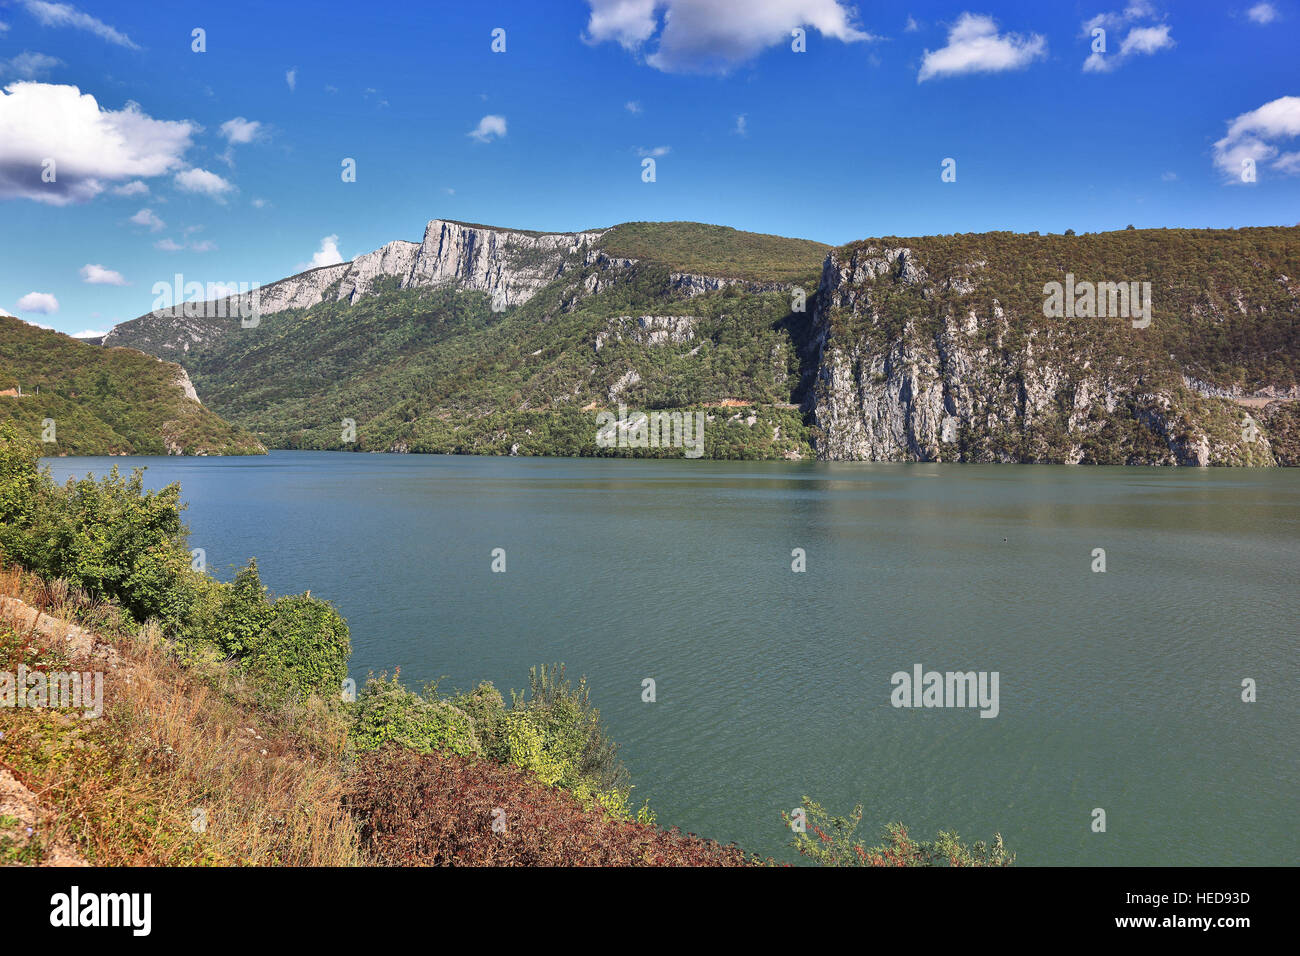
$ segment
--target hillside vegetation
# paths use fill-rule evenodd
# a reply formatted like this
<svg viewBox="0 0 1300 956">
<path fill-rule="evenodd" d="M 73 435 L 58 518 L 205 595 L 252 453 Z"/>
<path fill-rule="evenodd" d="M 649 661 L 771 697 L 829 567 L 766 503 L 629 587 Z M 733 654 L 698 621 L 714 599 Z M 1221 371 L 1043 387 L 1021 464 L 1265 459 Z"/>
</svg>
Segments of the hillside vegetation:
<svg viewBox="0 0 1300 956">
<path fill-rule="evenodd" d="M 741 231 L 725 226 L 679 221 L 675 222 L 629 222 L 614 227 L 601 238 L 600 247 L 611 256 L 634 258 L 663 265 L 674 271 L 762 282 L 804 282 L 814 287 L 824 259 L 831 247 L 816 241 Z"/>
<path fill-rule="evenodd" d="M 45 455 L 184 454 L 260 454 L 266 450 L 247 432 L 222 420 L 217 414 L 185 395 L 180 367 L 128 348 L 106 349 L 0 315 L 0 390 L 21 389 L 23 396 L 0 396 L 0 422 L 12 422 L 38 441 L 50 434 L 44 421 L 53 420 L 53 441 L 42 442 Z"/>
<path fill-rule="evenodd" d="M 479 292 L 450 284 L 402 287 L 400 276 L 377 278 L 355 304 L 337 301 L 341 280 L 321 288 L 321 304 L 269 314 L 248 330 L 235 320 L 189 328 L 146 315 L 121 333 L 143 347 L 157 341 L 186 344 L 185 364 L 210 406 L 272 447 L 369 451 L 584 456 L 681 457 L 683 448 L 601 444 L 596 417 L 604 412 L 703 414 L 703 457 L 1229 465 L 1292 464 L 1298 459 L 1296 399 L 1300 394 L 1300 227 L 1223 230 L 1132 230 L 1080 236 L 997 233 L 863 240 L 832 250 L 821 244 L 701 224 L 637 222 L 614 226 L 592 248 L 549 253 L 545 284 L 523 303 L 495 312 L 481 279 L 536 267 L 538 253 L 505 246 L 476 274 Z M 1152 322 L 1139 330 L 1123 318 L 1044 316 L 1044 286 L 1069 275 L 1079 282 L 1150 283 Z M 481 235 L 439 265 L 453 272 L 491 246 Z M 1261 432 L 1257 444 L 1241 438 L 1248 407 Z"/>
</svg>

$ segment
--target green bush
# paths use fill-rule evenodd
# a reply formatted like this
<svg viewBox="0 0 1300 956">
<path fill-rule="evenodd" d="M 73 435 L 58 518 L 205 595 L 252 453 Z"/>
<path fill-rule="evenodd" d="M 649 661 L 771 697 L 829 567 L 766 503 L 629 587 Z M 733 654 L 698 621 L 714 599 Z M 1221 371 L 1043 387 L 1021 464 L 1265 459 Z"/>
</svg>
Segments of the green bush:
<svg viewBox="0 0 1300 956">
<path fill-rule="evenodd" d="M 17 561 L 26 563 L 31 542 L 29 531 L 42 482 L 38 467 L 39 459 L 39 445 L 10 423 L 0 423 L 0 551 Z"/>
<path fill-rule="evenodd" d="M 432 689 L 422 695 L 406 689 L 395 674 L 391 679 L 382 675 L 368 680 L 357 700 L 351 737 L 358 751 L 373 750 L 391 741 L 422 753 L 443 750 L 465 756 L 478 754 L 480 749 L 473 718 L 447 701 L 437 699 Z"/>
<path fill-rule="evenodd" d="M 325 699 L 337 698 L 347 674 L 347 664 L 350 654 L 349 630 L 345 621 L 330 604 L 305 595 L 282 596 L 271 603 L 269 624 L 254 638 L 246 663 L 249 672 L 289 696 L 300 698 L 317 695 Z"/>
<path fill-rule="evenodd" d="M 450 703 L 468 715 L 473 719 L 483 756 L 501 763 L 509 761 L 509 737 L 510 717 L 505 707 L 503 696 L 492 683 L 484 681 L 472 691 L 456 695 L 450 699 Z"/>
<path fill-rule="evenodd" d="M 888 823 L 884 829 L 885 843 L 869 848 L 854 835 L 864 813 L 860 804 L 847 816 L 832 816 L 819 804 L 804 796 L 801 805 L 803 815 L 790 846 L 809 859 L 826 866 L 924 867 L 935 866 L 970 867 L 1007 867 L 1014 863 L 1016 854 L 1007 850 L 1000 834 L 995 834 L 992 844 L 978 841 L 972 844 L 964 844 L 955 832 L 941 831 L 934 841 L 913 840 L 903 823 Z M 782 814 L 788 825 L 794 822 L 790 814 Z"/>
<path fill-rule="evenodd" d="M 97 597 L 113 600 L 138 623 L 155 618 L 188 659 L 227 659 L 262 681 L 273 696 L 304 697 L 314 694 L 337 701 L 351 649 L 346 621 L 328 603 L 303 595 L 269 600 L 254 560 L 241 570 L 232 584 L 221 583 L 192 568 L 187 529 L 181 519 L 180 487 L 174 483 L 157 492 L 144 491 L 141 469 L 124 479 L 115 468 L 101 480 L 89 476 L 60 487 L 38 468 L 38 446 L 9 424 L 0 427 L 0 553 L 44 578 L 63 579 Z"/>
</svg>

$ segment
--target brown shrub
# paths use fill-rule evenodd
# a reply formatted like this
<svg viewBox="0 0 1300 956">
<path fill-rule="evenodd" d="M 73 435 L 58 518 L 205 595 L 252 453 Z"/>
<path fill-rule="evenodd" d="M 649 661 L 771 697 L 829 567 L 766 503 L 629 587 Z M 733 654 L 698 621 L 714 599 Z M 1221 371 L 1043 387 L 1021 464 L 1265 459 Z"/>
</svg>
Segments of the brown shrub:
<svg viewBox="0 0 1300 956">
<path fill-rule="evenodd" d="M 569 793 L 543 785 L 516 767 L 442 752 L 419 754 L 393 745 L 366 755 L 352 776 L 347 803 L 358 822 L 363 848 L 374 862 L 387 865 L 553 866 L 741 866 L 752 863 L 739 848 L 648 825 L 610 819 L 598 809 L 587 810 Z"/>
</svg>

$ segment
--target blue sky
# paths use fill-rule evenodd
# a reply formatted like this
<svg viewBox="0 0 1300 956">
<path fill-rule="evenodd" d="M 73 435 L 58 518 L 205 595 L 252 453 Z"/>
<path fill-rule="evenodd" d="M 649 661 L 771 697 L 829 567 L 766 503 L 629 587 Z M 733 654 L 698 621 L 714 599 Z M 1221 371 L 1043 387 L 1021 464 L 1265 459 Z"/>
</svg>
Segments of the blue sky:
<svg viewBox="0 0 1300 956">
<path fill-rule="evenodd" d="M 833 0 L 594 0 L 590 2 L 402 4 L 224 2 L 175 4 L 0 0 L 0 309 L 63 331 L 102 330 L 151 309 L 153 284 L 181 272 L 187 281 L 267 283 L 316 263 L 352 258 L 395 238 L 418 240 L 431 217 L 559 231 L 641 220 L 688 219 L 839 243 L 870 236 L 1001 230 L 1056 232 L 1142 227 L 1224 227 L 1300 223 L 1300 0 L 1177 3 L 907 2 L 853 7 Z M 643 153 L 655 158 L 655 182 L 642 182 Z M 356 160 L 356 182 L 341 180 L 343 159 Z M 945 158 L 956 160 L 956 182 L 940 180 Z M 806 31 L 806 52 L 791 50 L 794 27 Z M 1105 30 L 1105 52 L 1093 56 L 1094 28 Z M 505 29 L 505 53 L 491 50 L 495 28 Z M 1253 159 L 1256 181 L 1243 183 L 1239 167 Z M 195 28 L 205 30 L 206 52 L 193 52 Z M 54 159 L 54 183 L 41 180 L 44 160 Z"/>
</svg>

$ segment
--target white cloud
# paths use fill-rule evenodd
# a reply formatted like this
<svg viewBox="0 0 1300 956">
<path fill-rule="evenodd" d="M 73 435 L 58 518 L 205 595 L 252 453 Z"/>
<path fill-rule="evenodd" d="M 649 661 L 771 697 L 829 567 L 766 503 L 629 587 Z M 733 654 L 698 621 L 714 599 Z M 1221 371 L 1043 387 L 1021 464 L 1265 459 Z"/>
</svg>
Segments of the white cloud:
<svg viewBox="0 0 1300 956">
<path fill-rule="evenodd" d="M 1110 12 L 1097 14 L 1083 24 L 1083 35 L 1091 40 L 1093 30 L 1099 28 L 1107 32 L 1107 51 L 1101 52 L 1093 51 L 1083 63 L 1084 72 L 1110 72 L 1135 55 L 1148 55 L 1174 47 L 1176 43 L 1170 35 L 1170 25 L 1166 23 L 1147 23 L 1140 25 L 1132 25 L 1139 20 L 1153 20 L 1156 15 L 1154 8 L 1144 0 L 1137 0 L 1120 12 Z M 1125 27 L 1130 27 L 1121 41 L 1117 51 L 1111 49 L 1109 33 L 1122 33 Z"/>
<path fill-rule="evenodd" d="M 25 0 L 25 8 L 45 26 L 68 27 L 87 31 L 111 43 L 131 49 L 140 49 L 128 36 L 94 17 L 68 4 L 47 2 L 43 0 Z"/>
<path fill-rule="evenodd" d="M 129 284 L 119 272 L 106 268 L 99 264 L 87 264 L 79 271 L 84 283 L 95 285 L 102 285 L 125 286 Z"/>
<path fill-rule="evenodd" d="M 211 240 L 203 240 L 191 243 L 189 247 L 191 251 L 199 253 L 214 251 L 219 247 Z"/>
<path fill-rule="evenodd" d="M 220 200 L 225 194 L 234 190 L 234 185 L 222 177 L 210 171 L 195 167 L 181 172 L 174 177 L 174 181 L 177 187 L 184 191 L 204 195 Z"/>
<path fill-rule="evenodd" d="M 8 60 L 0 60 L 0 78 L 12 77 L 22 80 L 37 80 L 54 68 L 61 65 L 63 61 L 42 53 L 26 51 Z"/>
<path fill-rule="evenodd" d="M 641 157 L 660 157 L 666 155 L 671 152 L 671 146 L 659 146 L 651 148 L 639 147 L 636 154 Z"/>
<path fill-rule="evenodd" d="M 9 24 L 0 21 L 0 33 L 3 33 L 9 30 Z M 0 314 L 8 314 L 6 313 L 0 312 Z"/>
<path fill-rule="evenodd" d="M 904 29 L 905 32 L 916 32 L 920 30 L 920 23 L 913 17 L 909 15 L 905 24 Z"/>
<path fill-rule="evenodd" d="M 232 144 L 246 144 L 251 142 L 258 136 L 262 129 L 262 124 L 258 121 L 250 121 L 240 115 L 221 124 L 220 129 L 221 134 Z"/>
<path fill-rule="evenodd" d="M 1179 177 L 1176 172 L 1170 171 L 1162 173 L 1161 177 L 1162 181 L 1169 182 L 1177 181 Z"/>
<path fill-rule="evenodd" d="M 1261 2 L 1250 8 L 1247 13 L 1248 18 L 1253 22 L 1262 25 L 1266 25 L 1275 21 L 1278 17 L 1278 12 L 1271 2 Z"/>
<path fill-rule="evenodd" d="M 269 201 L 263 198 L 255 198 L 251 201 L 251 205 L 255 208 L 261 209 L 270 205 Z"/>
<path fill-rule="evenodd" d="M 297 71 L 296 67 L 287 71 L 285 75 L 286 82 L 291 92 L 296 91 Z"/>
<path fill-rule="evenodd" d="M 132 197 L 140 195 L 147 195 L 150 191 L 149 186 L 141 180 L 135 180 L 113 188 L 111 192 L 115 195 L 123 197 Z"/>
<path fill-rule="evenodd" d="M 301 270 L 309 269 L 338 264 L 345 261 L 338 248 L 338 235 L 329 235 L 321 239 L 320 246 L 316 253 L 314 253 L 309 263 L 300 265 Z"/>
<path fill-rule="evenodd" d="M 507 125 L 505 117 L 497 115 L 486 115 L 479 122 L 476 128 L 467 135 L 480 142 L 489 142 L 494 138 L 505 137 L 507 130 Z"/>
<path fill-rule="evenodd" d="M 797 27 L 812 27 L 824 36 L 847 43 L 875 39 L 854 23 L 854 11 L 837 0 L 751 0 L 740 13 L 730 0 L 588 0 L 591 12 L 584 40 L 589 43 L 616 41 L 630 52 L 639 53 L 658 31 L 657 48 L 645 56 L 646 64 L 669 73 L 725 73 L 769 48 L 791 43 L 791 31 Z M 659 10 L 664 11 L 661 31 Z"/>
<path fill-rule="evenodd" d="M 59 303 L 55 296 L 49 293 L 31 292 L 19 299 L 15 306 L 20 311 L 47 315 L 57 312 L 59 308 Z"/>
<path fill-rule="evenodd" d="M 947 46 L 935 51 L 926 50 L 918 76 L 918 83 L 932 78 L 983 72 L 1000 72 L 1025 68 L 1035 60 L 1046 56 L 1046 39 L 1041 35 L 999 34 L 993 17 L 964 12 L 949 30 Z"/>
<path fill-rule="evenodd" d="M 155 243 L 153 246 L 161 251 L 170 252 L 182 251 L 186 245 L 175 242 L 172 238 L 165 238 Z"/>
<path fill-rule="evenodd" d="M 152 231 L 159 231 L 165 227 L 165 223 L 149 208 L 143 208 L 131 217 L 130 220 L 134 224 L 147 227 Z"/>
<path fill-rule="evenodd" d="M 747 114 L 739 114 L 736 119 L 735 128 L 734 126 L 733 132 L 737 135 L 743 136 L 747 135 Z"/>
<path fill-rule="evenodd" d="M 625 109 L 631 113 L 636 114 L 640 114 L 643 110 L 641 104 L 637 101 L 628 101 L 625 105 Z"/>
<path fill-rule="evenodd" d="M 72 334 L 71 337 L 78 339 L 99 338 L 104 336 L 108 333 L 103 330 L 95 330 L 87 329 Z"/>
<path fill-rule="evenodd" d="M 87 201 L 102 193 L 107 182 L 160 175 L 179 167 L 197 128 L 192 122 L 155 120 L 142 112 L 138 104 L 130 102 L 120 111 L 102 109 L 92 95 L 84 94 L 75 86 L 20 82 L 8 85 L 0 94 L 0 199 L 24 198 L 56 205 Z M 55 182 L 42 181 L 44 159 L 55 159 Z"/>
<path fill-rule="evenodd" d="M 0 308 L 0 316 L 9 317 L 16 317 L 2 308 Z"/>
<path fill-rule="evenodd" d="M 1300 174 L 1300 153 L 1295 152 L 1280 154 L 1278 146 L 1269 141 L 1283 141 L 1300 136 L 1300 96 L 1284 96 L 1265 104 L 1257 109 L 1240 115 L 1230 122 L 1226 135 L 1214 144 L 1214 163 L 1230 181 L 1240 182 L 1244 160 L 1253 160 L 1257 167 L 1272 159 L 1271 167 L 1284 175 Z"/>
</svg>

